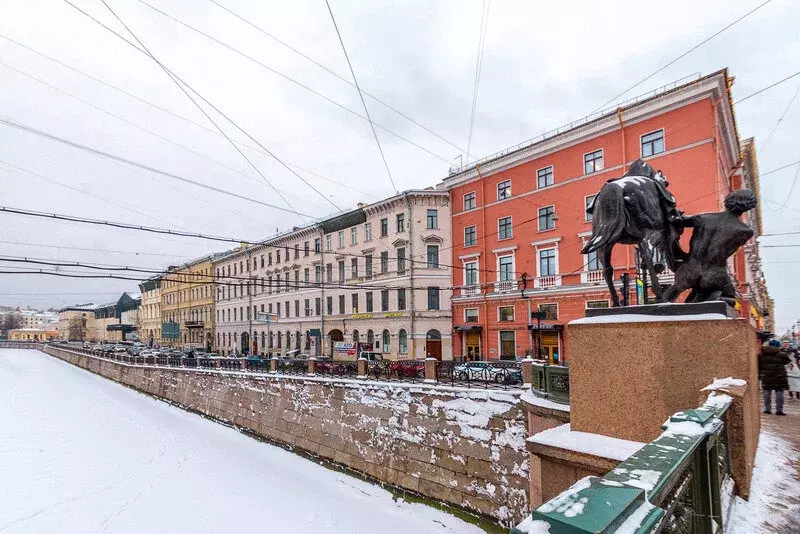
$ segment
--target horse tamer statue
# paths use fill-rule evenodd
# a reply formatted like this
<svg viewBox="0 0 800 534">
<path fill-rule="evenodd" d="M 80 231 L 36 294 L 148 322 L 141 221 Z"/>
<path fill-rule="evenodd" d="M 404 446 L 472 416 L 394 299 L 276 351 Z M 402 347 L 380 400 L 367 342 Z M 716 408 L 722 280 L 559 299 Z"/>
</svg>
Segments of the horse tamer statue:
<svg viewBox="0 0 800 534">
<path fill-rule="evenodd" d="M 654 282 L 652 288 L 658 302 L 675 301 L 686 289 L 692 289 L 686 302 L 696 302 L 722 299 L 733 305 L 735 297 L 735 285 L 727 272 L 727 259 L 754 235 L 753 229 L 739 219 L 742 214 L 756 207 L 758 199 L 751 190 L 732 191 L 725 200 L 726 211 L 685 217 L 676 207 L 675 199 L 668 190 L 668 182 L 662 174 L 640 159 L 633 163 L 623 177 L 607 181 L 586 210 L 592 215 L 592 235 L 581 251 L 583 255 L 596 251 L 603 265 L 604 277 L 610 292 L 613 306 L 621 305 L 614 285 L 611 252 L 616 243 L 637 245 L 642 263 Z M 665 264 L 675 273 L 675 283 L 664 291 L 657 278 L 665 266 L 654 262 L 656 251 L 663 253 Z M 689 254 L 682 250 L 679 241 L 685 227 L 693 228 Z"/>
</svg>

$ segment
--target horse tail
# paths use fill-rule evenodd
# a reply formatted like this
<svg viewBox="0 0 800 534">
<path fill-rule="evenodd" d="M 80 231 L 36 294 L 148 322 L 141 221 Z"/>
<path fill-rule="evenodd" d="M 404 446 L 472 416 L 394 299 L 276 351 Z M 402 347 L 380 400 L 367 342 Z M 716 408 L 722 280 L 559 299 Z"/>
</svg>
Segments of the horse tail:
<svg viewBox="0 0 800 534">
<path fill-rule="evenodd" d="M 623 188 L 613 184 L 606 184 L 601 189 L 593 203 L 592 220 L 592 237 L 583 247 L 581 253 L 586 254 L 614 244 L 623 233 L 626 226 L 628 217 L 625 206 Z"/>
</svg>

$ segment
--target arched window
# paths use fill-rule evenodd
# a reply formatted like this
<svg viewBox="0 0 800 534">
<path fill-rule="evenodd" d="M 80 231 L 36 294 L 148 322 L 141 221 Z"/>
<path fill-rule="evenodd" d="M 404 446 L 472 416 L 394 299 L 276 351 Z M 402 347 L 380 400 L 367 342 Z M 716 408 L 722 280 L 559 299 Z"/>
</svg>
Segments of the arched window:
<svg viewBox="0 0 800 534">
<path fill-rule="evenodd" d="M 408 354 L 408 344 L 407 333 L 405 329 L 400 329 L 398 333 L 398 352 L 401 354 Z"/>
<path fill-rule="evenodd" d="M 269 347 L 271 350 L 274 346 L 274 332 L 270 332 L 269 337 Z"/>
<path fill-rule="evenodd" d="M 367 330 L 367 343 L 370 345 L 374 346 L 374 333 L 372 329 Z"/>
<path fill-rule="evenodd" d="M 353 329 L 353 342 L 359 342 L 359 332 L 356 328 L 354 331 Z"/>
<path fill-rule="evenodd" d="M 295 348 L 299 351 L 301 347 L 301 335 L 300 331 L 296 331 L 295 334 Z"/>
<path fill-rule="evenodd" d="M 260 346 L 262 350 L 265 348 L 265 332 L 262 331 L 260 334 Z"/>
<path fill-rule="evenodd" d="M 390 352 L 390 338 L 391 336 L 389 330 L 383 330 L 382 337 L 382 346 L 383 344 L 382 351 L 385 353 Z"/>
</svg>

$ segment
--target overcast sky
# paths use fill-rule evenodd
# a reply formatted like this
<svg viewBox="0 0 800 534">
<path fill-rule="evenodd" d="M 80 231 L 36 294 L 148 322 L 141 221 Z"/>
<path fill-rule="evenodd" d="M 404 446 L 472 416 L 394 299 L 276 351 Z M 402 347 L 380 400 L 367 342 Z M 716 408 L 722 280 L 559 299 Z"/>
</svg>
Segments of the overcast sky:
<svg viewBox="0 0 800 534">
<path fill-rule="evenodd" d="M 263 238 L 304 221 L 298 214 L 319 216 L 391 195 L 392 189 L 355 88 L 207 0 L 146 0 L 153 6 L 254 58 L 260 65 L 154 11 L 138 0 L 106 0 L 110 6 L 161 62 L 316 188 L 319 194 L 262 151 L 238 145 L 269 182 L 262 178 L 164 73 L 156 63 L 60 0 L 0 0 L 0 117 L 158 169 L 280 207 L 285 211 L 232 197 L 122 164 L 0 123 L 0 205 L 251 239 Z M 643 2 L 540 2 L 495 0 L 490 7 L 471 153 L 479 158 L 584 116 L 642 78 L 758 5 L 762 0 Z M 435 133 L 430 133 L 374 99 L 365 97 L 398 190 L 434 185 L 447 175 L 448 166 L 466 151 L 483 2 L 470 0 L 401 2 L 332 0 L 331 4 L 361 88 Z M 727 66 L 735 79 L 734 96 L 740 98 L 800 70 L 800 2 L 775 0 L 624 96 L 621 101 L 696 72 L 708 73 Z M 226 244 L 0 214 L 0 254 L 158 268 L 231 247 Z M 266 2 L 251 0 L 214 0 L 349 81 L 348 68 L 324 1 Z M 800 100 L 794 103 L 765 145 L 766 140 L 800 86 L 799 76 L 739 105 L 736 111 L 741 136 L 755 136 L 761 173 L 800 159 Z M 136 290 L 135 282 L 73 279 L 34 275 L 0 275 L 0 305 L 44 306 L 113 300 L 123 290 Z M 800 247 L 761 248 L 770 293 L 776 301 L 779 332 L 800 318 L 800 285 L 793 274 L 800 265 Z M 797 166 L 765 176 L 762 185 L 765 233 L 800 231 L 800 190 L 788 197 Z M 71 0 L 74 4 L 131 39 L 100 0 Z M 256 144 L 206 105 L 206 110 L 230 138 L 255 148 Z M 19 46 L 8 38 L 175 114 L 164 112 Z M 762 237 L 762 245 L 799 244 L 800 235 Z M 294 84 L 266 67 L 297 80 Z"/>
</svg>

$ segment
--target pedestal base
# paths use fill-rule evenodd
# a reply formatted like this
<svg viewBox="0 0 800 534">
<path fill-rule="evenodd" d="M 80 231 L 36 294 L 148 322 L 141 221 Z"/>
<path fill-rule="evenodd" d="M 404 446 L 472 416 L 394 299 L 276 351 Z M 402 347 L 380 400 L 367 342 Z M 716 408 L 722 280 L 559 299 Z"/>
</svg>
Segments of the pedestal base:
<svg viewBox="0 0 800 534">
<path fill-rule="evenodd" d="M 758 346 L 755 331 L 745 319 L 713 319 L 719 315 L 699 315 L 692 317 L 685 311 L 668 317 L 643 318 L 619 315 L 617 321 L 608 316 L 573 321 L 567 327 L 567 342 L 570 348 L 570 394 L 571 422 L 573 430 L 644 442 L 653 441 L 660 433 L 662 424 L 675 412 L 696 407 L 699 391 L 717 378 L 733 377 L 745 379 L 756 392 L 758 383 L 756 355 Z M 759 407 L 756 395 L 752 395 L 747 404 L 758 419 Z"/>
</svg>

